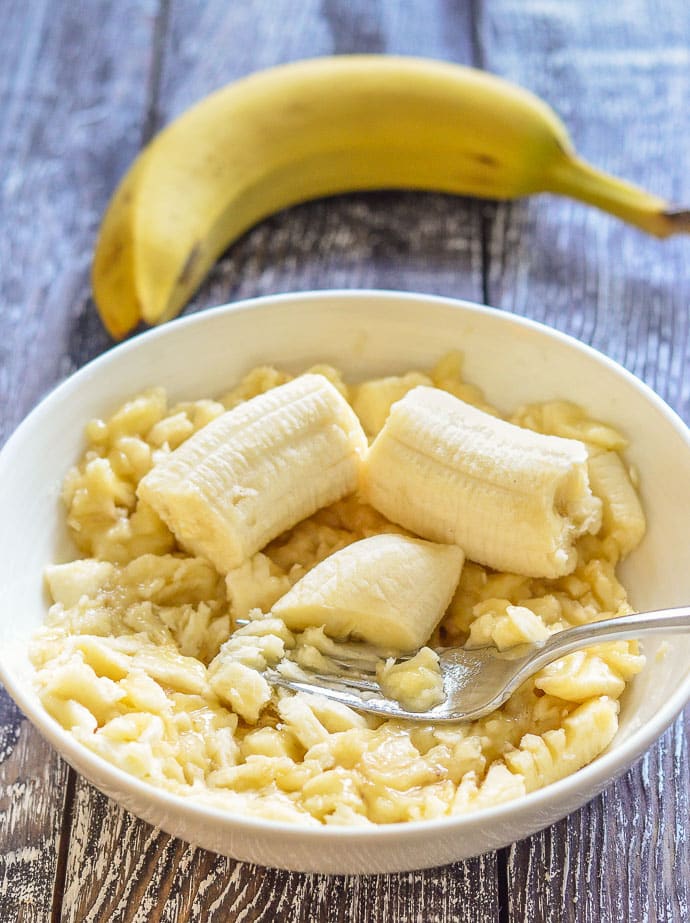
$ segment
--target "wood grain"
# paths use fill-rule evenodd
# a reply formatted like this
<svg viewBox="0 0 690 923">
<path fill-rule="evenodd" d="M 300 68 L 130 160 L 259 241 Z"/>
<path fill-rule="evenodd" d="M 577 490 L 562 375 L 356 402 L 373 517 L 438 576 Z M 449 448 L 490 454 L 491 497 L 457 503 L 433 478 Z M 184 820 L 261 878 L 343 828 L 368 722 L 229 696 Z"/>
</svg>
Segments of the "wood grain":
<svg viewBox="0 0 690 923">
<path fill-rule="evenodd" d="M 155 8 L 148 0 L 119 2 L 117 14 L 109 2 L 54 3 L 50 0 L 4 0 L 0 33 L 0 154 L 0 317 L 0 443 L 50 387 L 111 343 L 90 307 L 88 276 L 93 237 L 98 220 L 116 180 L 140 144 Z M 69 836 L 71 773 L 24 719 L 0 688 L 0 921 L 59 921 L 63 869 L 60 861 Z"/>
<path fill-rule="evenodd" d="M 157 831 L 116 806 L 79 779 L 63 909 L 64 922 L 120 921 L 173 923 L 202 920 L 206 923 L 240 920 L 249 923 L 328 921 L 332 923 L 385 923 L 398 920 L 443 923 L 460 919 L 469 923 L 485 923 L 498 919 L 495 893 L 486 883 L 496 879 L 495 858 L 490 856 L 440 869 L 402 875 L 349 877 L 299 874 L 250 866 L 190 846 Z"/>
<path fill-rule="evenodd" d="M 686 5 L 640 2 L 584 8 L 580 5 L 489 0 L 480 27 L 484 65 L 515 80 L 546 98 L 564 118 L 581 153 L 600 166 L 679 202 L 690 201 L 685 138 L 690 114 L 690 16 Z M 690 421 L 690 393 L 688 389 L 690 276 L 688 240 L 655 241 L 605 215 L 568 201 L 544 198 L 496 207 L 489 232 L 488 302 L 553 325 L 597 347 L 647 381 L 686 419 Z M 690 848 L 688 841 L 688 763 L 687 740 L 690 716 L 681 719 L 630 773 L 587 806 L 550 829 L 510 848 L 504 890 L 510 896 L 510 920 L 584 920 L 678 921 L 688 919 Z"/>
<path fill-rule="evenodd" d="M 0 39 L 0 156 L 4 171 L 0 189 L 0 438 L 4 438 L 51 384 L 111 345 L 90 303 L 88 273 L 93 237 L 106 200 L 143 140 L 194 101 L 223 83 L 257 69 L 307 56 L 358 51 L 416 54 L 484 65 L 537 90 L 561 111 L 583 153 L 595 162 L 671 197 L 690 201 L 684 141 L 690 95 L 690 10 L 681 0 L 633 0 L 614 6 L 587 0 L 491 0 L 463 3 L 446 0 L 245 0 L 229 4 L 218 0 L 57 0 L 6 0 Z M 249 866 L 186 845 L 142 823 L 67 770 L 0 691 L 0 921 L 323 921 L 448 923 L 452 921 L 679 921 L 689 919 L 688 724 L 680 720 L 631 772 L 580 812 L 509 850 L 439 869 L 401 875 L 356 878 L 301 875 Z M 371 287 L 416 290 L 481 300 L 548 322 L 601 348 L 646 380 L 688 419 L 690 415 L 688 242 L 656 243 L 594 211 L 545 197 L 508 206 L 433 195 L 375 193 L 306 204 L 265 221 L 234 244 L 187 311 L 258 294 L 326 287 Z"/>
<path fill-rule="evenodd" d="M 2 832 L 0 860 L 0 919 L 18 921 L 49 920 L 53 911 L 55 883 L 59 870 L 59 848 L 67 787 L 67 768 L 52 750 L 27 724 L 0 686 L 0 718 L 4 726 L 0 756 L 0 828 Z"/>
</svg>

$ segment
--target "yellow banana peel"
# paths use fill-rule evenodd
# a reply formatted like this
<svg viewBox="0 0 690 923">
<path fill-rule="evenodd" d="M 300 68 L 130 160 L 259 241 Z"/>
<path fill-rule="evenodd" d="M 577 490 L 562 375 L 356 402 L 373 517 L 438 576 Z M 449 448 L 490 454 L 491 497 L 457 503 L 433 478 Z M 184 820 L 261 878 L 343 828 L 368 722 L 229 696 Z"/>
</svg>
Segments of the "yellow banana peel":
<svg viewBox="0 0 690 923">
<path fill-rule="evenodd" d="M 100 229 L 92 271 L 94 298 L 105 325 L 114 338 L 122 338 L 142 320 L 153 325 L 175 316 L 189 300 L 222 252 L 241 234 L 264 217 L 298 202 L 350 191 L 388 188 L 428 190 L 504 200 L 540 192 L 559 193 L 595 205 L 658 237 L 690 230 L 690 212 L 672 209 L 664 200 L 593 168 L 576 156 L 565 127 L 547 104 L 526 90 L 479 70 L 427 59 L 365 55 L 316 58 L 263 71 L 224 87 L 189 109 L 157 135 L 137 158 L 113 196 Z"/>
</svg>

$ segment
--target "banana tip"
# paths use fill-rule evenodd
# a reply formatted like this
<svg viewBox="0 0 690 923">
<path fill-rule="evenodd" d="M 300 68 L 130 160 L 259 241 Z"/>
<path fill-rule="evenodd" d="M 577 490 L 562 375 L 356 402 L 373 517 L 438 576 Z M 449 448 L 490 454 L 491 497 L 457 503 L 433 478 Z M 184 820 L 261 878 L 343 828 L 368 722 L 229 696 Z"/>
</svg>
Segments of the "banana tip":
<svg viewBox="0 0 690 923">
<path fill-rule="evenodd" d="M 668 227 L 668 235 L 680 233 L 690 233 L 690 209 L 684 208 L 668 208 L 663 213 L 663 217 Z"/>
</svg>

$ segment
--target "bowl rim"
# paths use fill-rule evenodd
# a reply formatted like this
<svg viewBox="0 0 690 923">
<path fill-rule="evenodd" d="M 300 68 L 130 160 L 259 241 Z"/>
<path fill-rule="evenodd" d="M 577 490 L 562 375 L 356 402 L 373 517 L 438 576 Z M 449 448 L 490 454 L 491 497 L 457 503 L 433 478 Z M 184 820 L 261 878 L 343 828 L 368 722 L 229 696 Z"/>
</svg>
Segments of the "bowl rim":
<svg viewBox="0 0 690 923">
<path fill-rule="evenodd" d="M 494 820 L 508 811 L 515 822 L 525 815 L 537 816 L 555 802 L 584 804 L 632 765 L 665 732 L 690 699 L 690 673 L 650 720 L 634 730 L 617 748 L 607 749 L 587 765 L 568 776 L 516 799 L 468 813 L 414 821 L 358 827 L 303 824 L 240 814 L 162 789 L 126 772 L 82 745 L 28 694 L 4 667 L 0 652 L 0 681 L 29 720 L 71 765 L 84 766 L 93 776 L 106 781 L 121 802 L 124 791 L 181 815 L 207 820 L 250 832 L 278 835 L 302 841 L 341 839 L 355 844 L 360 841 L 412 840 L 437 831 L 461 830 Z M 471 314 L 494 317 L 555 340 L 605 366 L 611 372 L 629 382 L 669 422 L 690 450 L 690 430 L 682 419 L 651 387 L 604 353 L 551 326 L 511 312 L 459 298 L 390 289 L 326 288 L 253 297 L 205 309 L 143 332 L 95 357 L 48 392 L 23 420 L 0 449 L 0 481 L 8 459 L 27 431 L 68 394 L 125 354 L 145 348 L 150 343 L 180 329 L 212 322 L 218 316 L 278 307 L 288 308 L 295 303 L 334 300 L 368 300 L 432 303 Z M 534 829 L 554 823 L 547 819 Z"/>
</svg>

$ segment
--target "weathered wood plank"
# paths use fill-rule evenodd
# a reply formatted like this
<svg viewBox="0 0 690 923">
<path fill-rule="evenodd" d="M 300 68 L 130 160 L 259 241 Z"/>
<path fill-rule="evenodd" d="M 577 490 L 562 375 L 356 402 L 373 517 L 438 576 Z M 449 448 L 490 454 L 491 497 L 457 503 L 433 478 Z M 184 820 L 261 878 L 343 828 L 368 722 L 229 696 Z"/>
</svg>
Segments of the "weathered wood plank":
<svg viewBox="0 0 690 923">
<path fill-rule="evenodd" d="M 67 767 L 29 725 L 1 687 L 0 688 L 0 807 L 0 920 L 26 921 L 50 919 L 54 902 L 54 884 L 59 868 L 58 858 L 68 773 Z"/>
<path fill-rule="evenodd" d="M 331 923 L 375 923 L 402 920 L 447 923 L 460 919 L 469 923 L 482 923 L 497 919 L 495 896 L 485 883 L 495 878 L 494 857 L 406 875 L 349 877 L 295 874 L 243 864 L 190 846 L 155 830 L 110 802 L 82 780 L 78 780 L 74 823 L 63 913 L 64 923 L 92 923 L 96 921 L 176 923 L 201 920 L 210 923 L 239 919 L 250 923 L 327 921 Z M 78 872 L 72 865 L 76 856 L 82 864 Z M 91 888 L 91 881 L 100 883 L 97 889 Z"/>
<path fill-rule="evenodd" d="M 0 433 L 6 434 L 51 383 L 109 345 L 87 298 L 92 234 L 107 198 L 142 137 L 218 84 L 258 68 L 313 54 L 382 50 L 474 61 L 470 5 L 421 0 L 405 2 L 254 0 L 240 4 L 163 0 L 157 30 L 163 68 L 152 57 L 158 2 L 32 4 L 11 3 L 0 38 L 0 95 L 4 131 L 0 144 L 3 172 L 0 199 L 5 228 L 0 236 L 0 294 L 4 335 L 0 344 Z M 645 378 L 689 417 L 687 244 L 677 241 L 660 245 L 577 205 L 546 200 L 496 208 L 439 196 L 371 195 L 314 203 L 275 217 L 244 237 L 226 256 L 189 310 L 240 297 L 309 287 L 364 286 L 416 289 L 481 299 L 484 267 L 491 301 L 561 327 L 597 345 Z M 66 866 L 64 920 L 495 920 L 499 917 L 496 856 L 425 873 L 357 879 L 294 875 L 237 864 L 157 833 L 78 780 Z M 690 199 L 683 164 L 681 117 L 687 118 L 689 17 L 685 3 L 665 1 L 662 9 L 642 0 L 605 11 L 596 3 L 490 0 L 481 31 L 488 67 L 531 86 L 555 104 L 574 129 L 579 148 L 593 160 L 668 195 Z M 688 918 L 688 770 L 687 736 L 680 721 L 643 763 L 595 803 L 540 836 L 512 847 L 500 889 L 513 920 L 679 920 Z M 58 849 L 64 767 L 4 699 L 0 699 L 0 790 L 1 828 L 0 919 L 49 920 Z M 488 267 L 482 261 L 482 215 L 491 229 Z"/>
<path fill-rule="evenodd" d="M 107 0 L 82 3 L 5 0 L 0 33 L 0 160 L 3 169 L 0 187 L 0 442 L 4 441 L 16 424 L 51 386 L 110 343 L 88 304 L 88 273 L 94 230 L 112 186 L 140 143 L 155 4 L 149 0 L 125 0 L 114 8 Z M 4 690 L 0 690 L 0 921 L 59 919 L 61 887 L 61 836 L 69 800 L 69 770 L 12 705 Z"/>
<path fill-rule="evenodd" d="M 569 126 L 580 152 L 598 165 L 677 201 L 690 201 L 685 137 L 690 111 L 690 17 L 686 4 L 640 1 L 619 5 L 491 0 L 485 6 L 481 31 L 485 66 L 531 88 L 551 102 Z M 491 230 L 488 299 L 496 305 L 546 322 L 591 343 L 644 379 L 688 420 L 690 416 L 690 386 L 688 382 L 690 277 L 687 240 L 656 242 L 602 214 L 572 203 L 543 197 L 532 201 L 495 207 Z M 510 848 L 505 892 L 510 896 L 510 920 L 598 920 L 675 921 L 688 918 L 689 835 L 687 730 L 690 718 L 681 719 L 636 767 L 595 801 L 551 829 Z"/>
<path fill-rule="evenodd" d="M 64 920 L 263 920 L 329 921 L 466 920 L 480 923 L 498 919 L 495 855 L 442 869 L 406 875 L 362 879 L 304 875 L 260 869 L 190 848 L 155 831 L 113 806 L 80 779 L 78 786 L 67 867 Z M 232 247 L 187 311 L 234 299 L 282 291 L 341 286 L 416 289 L 482 300 L 481 206 L 445 196 L 378 194 L 347 197 L 305 205 L 267 220 Z M 445 3 L 416 1 L 400 5 L 336 2 L 294 4 L 286 0 L 269 4 L 255 1 L 241 5 L 172 3 L 161 77 L 161 93 L 154 106 L 160 124 L 218 85 L 256 69 L 300 57 L 337 52 L 382 50 L 472 60 L 471 27 L 466 9 L 450 10 Z"/>
</svg>

